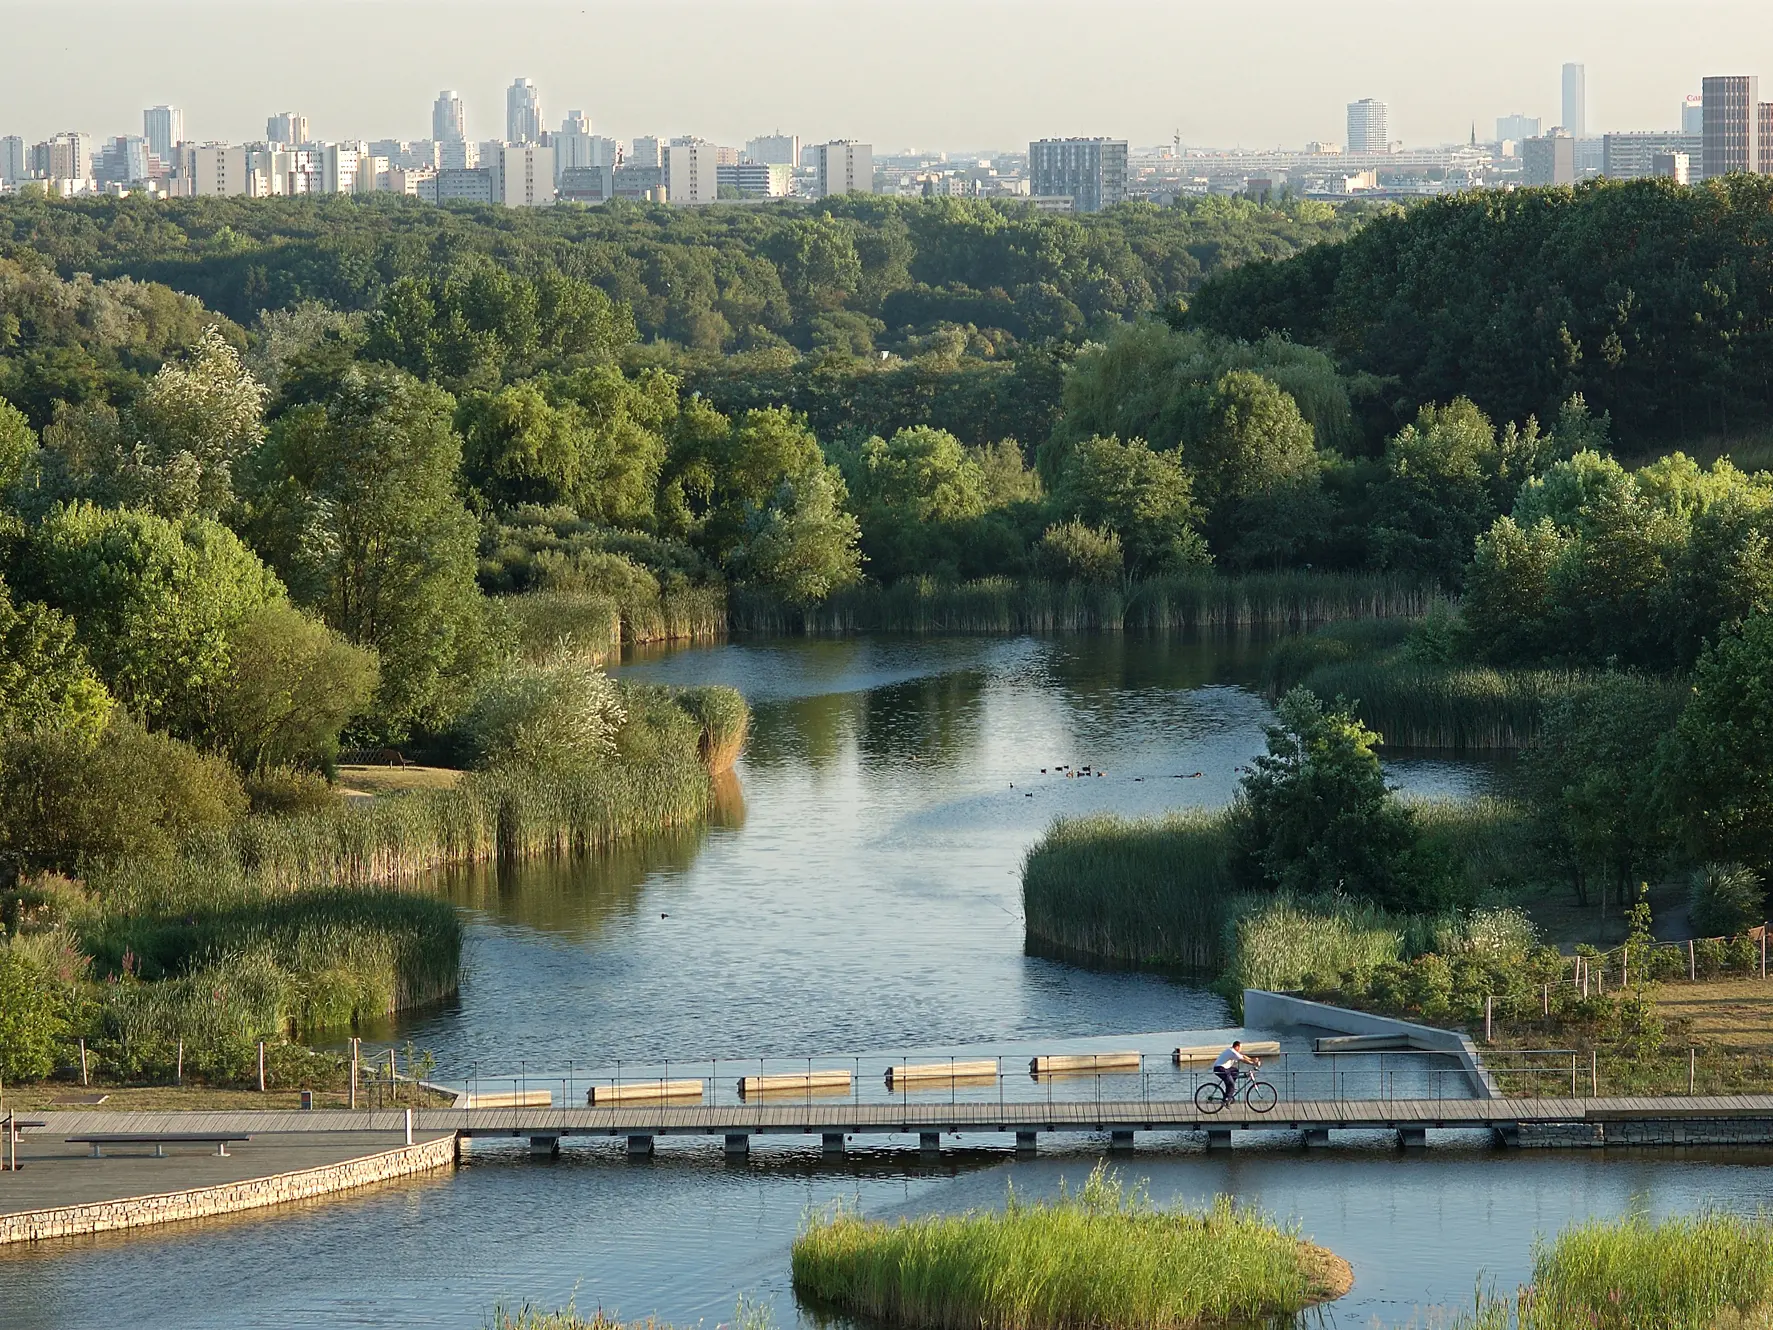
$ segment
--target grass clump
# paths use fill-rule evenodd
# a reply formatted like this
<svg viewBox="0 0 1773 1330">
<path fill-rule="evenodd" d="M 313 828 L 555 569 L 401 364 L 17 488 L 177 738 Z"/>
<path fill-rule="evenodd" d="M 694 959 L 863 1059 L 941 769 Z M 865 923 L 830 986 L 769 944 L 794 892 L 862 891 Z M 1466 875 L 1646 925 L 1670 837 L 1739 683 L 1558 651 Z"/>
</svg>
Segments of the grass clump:
<svg viewBox="0 0 1773 1330">
<path fill-rule="evenodd" d="M 1163 1211 L 1152 1206 L 1141 1189 L 1126 1190 L 1099 1165 L 1082 1190 L 1051 1203 L 1021 1204 L 1013 1193 L 1004 1212 L 934 1216 L 887 1226 L 844 1211 L 810 1224 L 792 1246 L 792 1274 L 796 1293 L 819 1305 L 917 1330 L 1055 1330 L 1060 1326 L 1176 1329 L 1288 1315 L 1343 1294 L 1352 1280 L 1346 1262 L 1224 1197 L 1202 1211 Z"/>
<path fill-rule="evenodd" d="M 1114 816 L 1058 819 L 1027 855 L 1023 867 L 1024 911 L 1029 942 L 1063 953 L 1085 955 L 1118 962 L 1211 971 L 1221 964 L 1228 902 L 1233 889 L 1228 860 L 1228 818 L 1224 812 L 1189 811 L 1141 821 Z"/>
<path fill-rule="evenodd" d="M 1709 1214 L 1652 1221 L 1640 1215 L 1618 1220 L 1591 1220 L 1565 1230 L 1555 1241 L 1537 1248 L 1532 1283 L 1511 1299 L 1482 1298 L 1474 1314 L 1458 1322 L 1462 1330 L 1563 1330 L 1577 1326 L 1606 1330 L 1744 1330 L 1773 1326 L 1773 1226 L 1766 1219 Z"/>
</svg>

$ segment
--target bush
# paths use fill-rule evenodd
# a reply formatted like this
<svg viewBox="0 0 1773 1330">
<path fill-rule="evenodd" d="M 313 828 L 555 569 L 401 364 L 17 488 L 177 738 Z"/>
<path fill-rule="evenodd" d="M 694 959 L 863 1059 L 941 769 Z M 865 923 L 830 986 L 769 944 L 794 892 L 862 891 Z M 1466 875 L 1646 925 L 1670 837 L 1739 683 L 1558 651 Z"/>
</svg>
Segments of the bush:
<svg viewBox="0 0 1773 1330">
<path fill-rule="evenodd" d="M 56 1048 L 68 1029 L 67 1004 L 46 970 L 16 945 L 0 944 L 0 1075 L 10 1082 L 42 1079 L 54 1071 Z"/>
<path fill-rule="evenodd" d="M 117 718 L 95 743 L 67 730 L 40 730 L 0 736 L 0 832 L 8 849 L 29 863 L 74 872 L 87 860 L 126 857 L 155 859 L 169 856 L 185 838 L 228 828 L 246 811 L 247 800 L 238 775 L 224 759 L 208 756 L 169 736 L 148 731 L 132 720 Z"/>
<path fill-rule="evenodd" d="M 474 761 L 482 767 L 513 765 L 556 769 L 580 766 L 615 752 L 615 735 L 627 716 L 616 684 L 600 671 L 573 661 L 561 660 L 549 664 L 516 666 L 494 680 L 470 709 L 461 726 Z"/>
<path fill-rule="evenodd" d="M 1080 521 L 1070 521 L 1048 527 L 1033 550 L 1036 575 L 1055 582 L 1116 583 L 1124 574 L 1124 558 L 1120 535 L 1107 528 L 1094 528 Z"/>
<path fill-rule="evenodd" d="M 1708 937 L 1735 936 L 1766 922 L 1766 898 L 1760 876 L 1744 865 L 1709 863 L 1697 870 L 1692 877 L 1689 911 L 1690 924 L 1696 933 Z"/>
<path fill-rule="evenodd" d="M 305 815 L 329 812 L 339 804 L 339 796 L 325 778 L 317 773 L 284 767 L 277 767 L 258 772 L 247 779 L 245 786 L 252 813 L 279 816 Z"/>
</svg>

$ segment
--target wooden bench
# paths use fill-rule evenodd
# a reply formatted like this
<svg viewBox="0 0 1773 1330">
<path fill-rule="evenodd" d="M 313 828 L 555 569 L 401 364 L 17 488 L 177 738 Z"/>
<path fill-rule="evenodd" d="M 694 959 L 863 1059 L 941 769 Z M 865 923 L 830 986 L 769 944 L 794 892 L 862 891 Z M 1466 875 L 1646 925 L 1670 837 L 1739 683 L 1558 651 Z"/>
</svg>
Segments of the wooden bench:
<svg viewBox="0 0 1773 1330">
<path fill-rule="evenodd" d="M 217 1156 L 228 1157 L 227 1143 L 250 1141 L 251 1135 L 218 1133 L 167 1132 L 163 1133 L 113 1133 L 84 1135 L 65 1138 L 68 1143 L 86 1144 L 91 1147 L 91 1158 L 101 1158 L 104 1145 L 154 1144 L 154 1157 L 165 1158 L 164 1144 L 215 1144 Z"/>
</svg>

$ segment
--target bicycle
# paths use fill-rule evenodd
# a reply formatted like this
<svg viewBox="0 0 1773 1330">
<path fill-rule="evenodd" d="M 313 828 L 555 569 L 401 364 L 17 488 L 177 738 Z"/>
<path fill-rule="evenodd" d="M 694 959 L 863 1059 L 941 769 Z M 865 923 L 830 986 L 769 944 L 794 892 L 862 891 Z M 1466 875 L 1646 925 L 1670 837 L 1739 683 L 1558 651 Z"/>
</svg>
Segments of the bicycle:
<svg viewBox="0 0 1773 1330">
<path fill-rule="evenodd" d="M 1255 1112 L 1264 1113 L 1271 1111 L 1278 1102 L 1278 1092 L 1272 1084 L 1261 1079 L 1252 1071 L 1241 1069 L 1236 1080 L 1243 1083 L 1241 1094 L 1244 1104 Z M 1195 1108 L 1205 1114 L 1216 1114 L 1240 1097 L 1236 1081 L 1228 1094 L 1216 1079 L 1197 1086 L 1194 1096 Z"/>
</svg>

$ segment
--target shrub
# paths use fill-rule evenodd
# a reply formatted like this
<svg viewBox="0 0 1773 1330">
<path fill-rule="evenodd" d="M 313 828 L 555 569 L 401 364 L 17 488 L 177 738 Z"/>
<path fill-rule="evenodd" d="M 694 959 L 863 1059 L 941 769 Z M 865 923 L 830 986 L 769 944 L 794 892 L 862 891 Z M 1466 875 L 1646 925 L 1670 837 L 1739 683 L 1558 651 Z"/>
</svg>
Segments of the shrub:
<svg viewBox="0 0 1773 1330">
<path fill-rule="evenodd" d="M 1054 582 L 1116 583 L 1124 574 L 1124 557 L 1120 535 L 1107 528 L 1094 528 L 1080 521 L 1069 521 L 1048 527 L 1033 550 L 1035 571 L 1040 576 Z"/>
<path fill-rule="evenodd" d="M 317 773 L 284 767 L 276 767 L 260 771 L 247 778 L 245 786 L 252 813 L 276 816 L 304 815 L 327 812 L 337 806 L 340 798 L 329 782 Z"/>
<path fill-rule="evenodd" d="M 68 1029 L 67 1003 L 44 968 L 17 945 L 0 944 L 0 1073 L 9 1082 L 43 1079 L 54 1069 L 56 1048 Z"/>
<path fill-rule="evenodd" d="M 1707 863 L 1693 874 L 1688 917 L 1695 932 L 1708 937 L 1734 936 L 1766 922 L 1766 897 L 1759 874 L 1740 864 Z"/>
<path fill-rule="evenodd" d="M 614 753 L 616 733 L 627 716 L 616 684 L 597 669 L 566 659 L 547 664 L 516 666 L 494 680 L 472 707 L 461 725 L 474 761 L 482 767 L 510 765 L 552 768 L 579 766 Z"/>
</svg>

